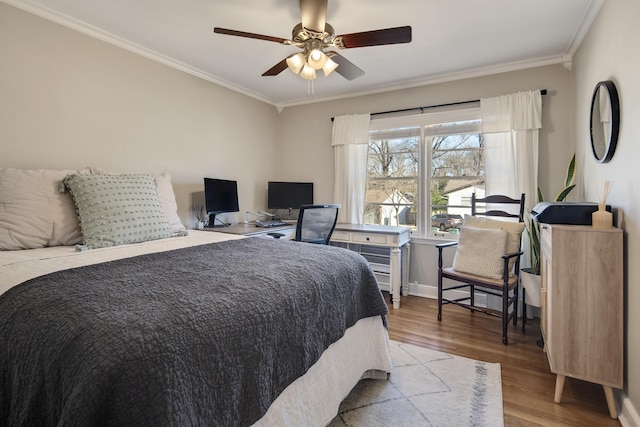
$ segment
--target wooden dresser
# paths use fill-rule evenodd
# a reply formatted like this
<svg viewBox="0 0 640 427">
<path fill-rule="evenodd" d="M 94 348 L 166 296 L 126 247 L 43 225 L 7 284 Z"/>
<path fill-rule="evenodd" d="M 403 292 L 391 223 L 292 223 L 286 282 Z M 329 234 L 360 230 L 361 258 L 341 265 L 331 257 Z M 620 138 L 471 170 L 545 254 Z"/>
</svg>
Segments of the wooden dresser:
<svg viewBox="0 0 640 427">
<path fill-rule="evenodd" d="M 551 371 L 557 375 L 554 401 L 560 404 L 565 377 L 577 378 L 602 385 L 604 390 L 611 418 L 618 418 L 612 388 L 622 388 L 623 384 L 623 232 L 619 229 L 598 229 L 587 226 L 541 224 L 541 327 Z"/>
</svg>

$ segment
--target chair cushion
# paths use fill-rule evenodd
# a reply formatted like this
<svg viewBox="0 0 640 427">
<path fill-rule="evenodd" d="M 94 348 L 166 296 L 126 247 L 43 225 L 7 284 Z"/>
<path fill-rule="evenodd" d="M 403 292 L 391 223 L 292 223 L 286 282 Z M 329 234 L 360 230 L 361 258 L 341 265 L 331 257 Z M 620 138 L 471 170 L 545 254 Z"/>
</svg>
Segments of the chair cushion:
<svg viewBox="0 0 640 427">
<path fill-rule="evenodd" d="M 453 267 L 447 267 L 442 269 L 443 277 L 469 283 L 469 282 L 473 282 L 477 288 L 487 288 L 495 290 L 501 290 L 503 286 L 503 282 L 502 278 L 498 279 L 494 279 L 461 272 L 454 270 Z M 508 284 L 510 290 L 513 286 L 517 284 L 518 277 L 511 273 L 508 279 Z"/>
<path fill-rule="evenodd" d="M 519 222 L 515 222 L 504 220 L 497 220 L 484 217 L 477 217 L 466 214 L 464 217 L 463 226 L 486 229 L 499 229 L 504 230 L 508 233 L 506 250 L 504 254 L 513 253 L 520 251 L 521 241 L 521 236 L 526 224 Z M 511 272 L 516 261 L 516 257 L 510 259 L 509 266 Z"/>
<path fill-rule="evenodd" d="M 453 262 L 453 268 L 455 271 L 498 280 L 503 277 L 503 269 L 504 265 L 502 257 L 506 252 L 507 242 L 507 231 L 500 229 L 487 229 L 463 226 L 460 230 L 458 245 Z"/>
</svg>

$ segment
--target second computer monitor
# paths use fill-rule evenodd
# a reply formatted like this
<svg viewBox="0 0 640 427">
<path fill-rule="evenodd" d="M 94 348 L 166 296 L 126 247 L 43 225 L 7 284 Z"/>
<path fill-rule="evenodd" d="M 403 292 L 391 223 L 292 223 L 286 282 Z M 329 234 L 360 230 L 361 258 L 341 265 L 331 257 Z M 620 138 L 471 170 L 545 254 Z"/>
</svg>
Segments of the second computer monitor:
<svg viewBox="0 0 640 427">
<path fill-rule="evenodd" d="M 281 209 L 297 209 L 304 204 L 313 204 L 313 183 L 301 182 L 282 182 L 268 181 L 268 187 L 267 208 L 272 210 Z"/>
</svg>

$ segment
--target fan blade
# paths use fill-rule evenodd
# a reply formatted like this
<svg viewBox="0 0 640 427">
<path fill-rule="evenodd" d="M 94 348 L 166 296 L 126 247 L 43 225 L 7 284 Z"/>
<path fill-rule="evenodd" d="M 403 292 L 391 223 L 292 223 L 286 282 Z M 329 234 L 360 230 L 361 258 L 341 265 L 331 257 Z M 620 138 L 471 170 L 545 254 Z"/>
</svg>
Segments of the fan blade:
<svg viewBox="0 0 640 427">
<path fill-rule="evenodd" d="M 354 64 L 336 52 L 334 51 L 325 52 L 328 57 L 338 64 L 338 66 L 335 71 L 350 81 L 355 79 L 364 75 L 364 71 L 359 68 Z"/>
<path fill-rule="evenodd" d="M 216 27 L 214 29 L 214 33 L 243 37 L 256 39 L 270 41 L 283 44 L 288 41 L 287 39 L 276 37 L 258 34 L 240 31 L 222 28 Z"/>
<path fill-rule="evenodd" d="M 287 69 L 288 65 L 287 66 L 286 59 L 288 58 L 285 58 L 270 69 L 263 73 L 262 76 L 275 76 L 279 74 L 286 69 Z"/>
<path fill-rule="evenodd" d="M 302 28 L 318 33 L 323 33 L 325 30 L 325 25 L 327 13 L 327 4 L 328 0 L 300 0 L 301 18 Z"/>
<path fill-rule="evenodd" d="M 408 43 L 412 41 L 411 26 L 403 26 L 405 27 L 400 27 L 376 30 L 336 36 L 333 43 L 339 48 L 351 48 L 404 43 Z"/>
</svg>

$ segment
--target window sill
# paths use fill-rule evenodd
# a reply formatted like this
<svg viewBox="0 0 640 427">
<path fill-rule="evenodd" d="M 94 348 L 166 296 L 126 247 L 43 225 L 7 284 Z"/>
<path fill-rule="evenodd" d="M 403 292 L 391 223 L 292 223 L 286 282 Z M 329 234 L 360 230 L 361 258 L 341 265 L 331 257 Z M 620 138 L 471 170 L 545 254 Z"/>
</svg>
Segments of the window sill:
<svg viewBox="0 0 640 427">
<path fill-rule="evenodd" d="M 437 236 L 431 235 L 425 236 L 411 235 L 411 243 L 422 244 L 427 245 L 431 245 L 435 246 L 437 244 L 444 243 L 452 241 L 456 241 L 458 239 L 458 235 L 442 236 Z"/>
</svg>

